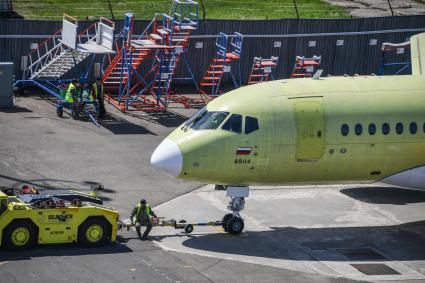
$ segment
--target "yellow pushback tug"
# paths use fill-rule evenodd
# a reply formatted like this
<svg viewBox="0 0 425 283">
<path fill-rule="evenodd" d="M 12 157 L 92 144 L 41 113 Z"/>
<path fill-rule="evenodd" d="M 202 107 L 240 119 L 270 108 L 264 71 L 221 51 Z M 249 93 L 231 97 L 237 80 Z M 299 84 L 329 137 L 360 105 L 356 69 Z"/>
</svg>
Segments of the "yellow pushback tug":
<svg viewBox="0 0 425 283">
<path fill-rule="evenodd" d="M 68 201 L 54 197 L 50 200 L 30 203 L 26 203 L 15 196 L 9 196 L 0 191 L 0 243 L 2 247 L 14 249 L 25 249 L 37 244 L 71 243 L 76 242 L 88 246 L 97 246 L 115 241 L 117 233 L 117 225 L 119 218 L 119 213 L 112 209 L 102 205 L 90 202 L 83 202 L 78 199 L 72 201 Z"/>
</svg>

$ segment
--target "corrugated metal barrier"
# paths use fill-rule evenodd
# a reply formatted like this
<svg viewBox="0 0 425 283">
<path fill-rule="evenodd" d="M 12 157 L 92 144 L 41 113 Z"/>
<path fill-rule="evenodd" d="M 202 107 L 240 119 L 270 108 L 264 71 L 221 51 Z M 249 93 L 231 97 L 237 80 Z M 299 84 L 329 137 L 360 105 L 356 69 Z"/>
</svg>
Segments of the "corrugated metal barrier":
<svg viewBox="0 0 425 283">
<path fill-rule="evenodd" d="M 236 31 L 244 34 L 244 46 L 242 56 L 242 70 L 243 82 L 247 81 L 254 56 L 268 57 L 273 56 L 279 56 L 279 66 L 276 78 L 288 78 L 292 70 L 297 55 L 310 57 L 314 55 L 321 55 L 323 59 L 321 67 L 324 71 L 324 75 L 363 74 L 378 73 L 381 59 L 381 43 L 386 42 L 404 42 L 413 34 L 425 31 L 425 14 L 416 16 L 406 16 L 352 19 L 307 19 L 257 20 L 242 21 L 232 20 L 213 20 L 201 21 L 197 32 L 192 35 L 188 55 L 188 60 L 198 81 L 206 70 L 215 51 L 215 37 L 220 32 L 231 34 Z M 5 20 L 0 20 L 0 61 L 11 61 L 15 63 L 15 78 L 21 78 L 23 73 L 20 71 L 21 57 L 29 52 L 31 43 L 38 43 L 61 27 L 61 21 Z M 405 52 L 391 55 L 388 59 L 399 62 L 410 60 L 410 52 L 406 49 Z M 147 25 L 149 21 L 136 21 L 135 33 L 141 33 Z M 79 25 L 83 29 L 91 24 L 91 21 L 80 21 Z M 121 27 L 123 22 L 117 22 L 117 34 Z"/>
</svg>

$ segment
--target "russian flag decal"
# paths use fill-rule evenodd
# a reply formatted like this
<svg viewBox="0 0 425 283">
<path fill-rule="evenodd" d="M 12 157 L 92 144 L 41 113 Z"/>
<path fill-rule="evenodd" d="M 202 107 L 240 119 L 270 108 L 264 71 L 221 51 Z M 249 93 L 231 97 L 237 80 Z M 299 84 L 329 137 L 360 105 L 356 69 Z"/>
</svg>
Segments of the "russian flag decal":
<svg viewBox="0 0 425 283">
<path fill-rule="evenodd" d="M 250 147 L 239 147 L 236 152 L 236 155 L 241 155 L 245 156 L 250 155 L 252 148 Z"/>
</svg>

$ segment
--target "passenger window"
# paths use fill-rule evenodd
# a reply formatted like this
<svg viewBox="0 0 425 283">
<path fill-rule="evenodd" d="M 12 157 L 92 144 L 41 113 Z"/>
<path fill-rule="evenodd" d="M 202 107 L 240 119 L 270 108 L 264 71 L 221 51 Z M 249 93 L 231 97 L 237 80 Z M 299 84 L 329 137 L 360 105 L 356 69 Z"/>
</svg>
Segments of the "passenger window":
<svg viewBox="0 0 425 283">
<path fill-rule="evenodd" d="M 248 116 L 246 116 L 245 119 L 245 134 L 249 134 L 250 133 L 258 130 L 259 128 L 258 124 L 258 120 L 256 118 Z"/>
<path fill-rule="evenodd" d="M 416 134 L 417 132 L 417 124 L 415 122 L 411 122 L 409 127 L 411 135 L 412 134 Z"/>
<path fill-rule="evenodd" d="M 368 131 L 370 135 L 375 135 L 376 131 L 376 125 L 374 123 L 370 123 L 368 127 Z"/>
<path fill-rule="evenodd" d="M 396 124 L 396 133 L 399 135 L 403 133 L 403 124 L 399 122 L 399 123 Z"/>
<path fill-rule="evenodd" d="M 223 130 L 232 131 L 232 132 L 241 133 L 242 125 L 242 116 L 238 114 L 232 114 L 222 127 Z"/>
<path fill-rule="evenodd" d="M 382 126 L 382 133 L 385 135 L 389 134 L 390 130 L 390 127 L 388 123 L 384 123 Z"/>
<path fill-rule="evenodd" d="M 362 133 L 362 125 L 360 124 L 356 124 L 355 127 L 355 134 L 357 135 L 361 135 Z"/>
<path fill-rule="evenodd" d="M 349 133 L 349 126 L 347 124 L 343 124 L 341 127 L 341 133 L 343 136 L 347 136 Z"/>
</svg>

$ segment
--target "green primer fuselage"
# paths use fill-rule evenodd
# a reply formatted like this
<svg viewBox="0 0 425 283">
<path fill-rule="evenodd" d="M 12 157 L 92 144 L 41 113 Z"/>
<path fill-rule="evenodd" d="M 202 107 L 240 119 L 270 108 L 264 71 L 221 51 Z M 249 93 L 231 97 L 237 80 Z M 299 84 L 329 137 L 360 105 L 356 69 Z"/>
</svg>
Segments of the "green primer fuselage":
<svg viewBox="0 0 425 283">
<path fill-rule="evenodd" d="M 227 93 L 207 104 L 208 111 L 222 111 L 258 118 L 259 129 L 249 134 L 221 130 L 221 126 L 214 130 L 195 130 L 179 126 L 168 138 L 177 144 L 183 155 L 183 165 L 179 178 L 228 185 L 332 183 L 373 182 L 405 170 L 425 165 L 425 81 L 423 76 L 404 76 L 330 77 L 317 80 L 303 79 L 280 80 L 241 88 Z M 236 150 L 241 147 L 252 147 L 250 154 L 245 156 L 237 155 Z M 349 135 L 343 136 L 341 130 L 343 124 L 349 125 Z M 390 132 L 384 136 L 382 129 L 384 122 L 389 124 Z M 376 125 L 376 133 L 372 135 L 368 132 L 370 123 Z M 396 131 L 396 123 L 402 123 L 403 131 L 400 135 Z M 417 133 L 410 133 L 411 123 L 417 124 Z M 362 126 L 362 134 L 356 134 L 354 130 L 357 124 Z"/>
</svg>

